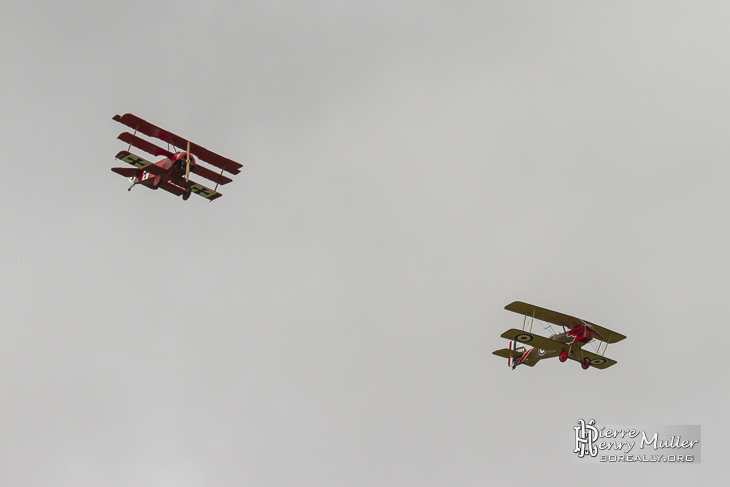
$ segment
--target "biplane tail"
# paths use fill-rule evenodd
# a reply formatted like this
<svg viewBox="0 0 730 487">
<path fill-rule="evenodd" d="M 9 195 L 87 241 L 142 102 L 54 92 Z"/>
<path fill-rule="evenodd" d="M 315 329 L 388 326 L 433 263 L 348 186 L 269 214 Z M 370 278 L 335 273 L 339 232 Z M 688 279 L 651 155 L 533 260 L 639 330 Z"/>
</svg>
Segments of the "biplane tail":
<svg viewBox="0 0 730 487">
<path fill-rule="evenodd" d="M 513 341 L 509 341 L 509 348 L 497 350 L 493 352 L 493 354 L 502 357 L 507 358 L 509 367 L 512 369 L 513 361 L 520 358 L 523 353 L 515 350 L 515 346 Z"/>
</svg>

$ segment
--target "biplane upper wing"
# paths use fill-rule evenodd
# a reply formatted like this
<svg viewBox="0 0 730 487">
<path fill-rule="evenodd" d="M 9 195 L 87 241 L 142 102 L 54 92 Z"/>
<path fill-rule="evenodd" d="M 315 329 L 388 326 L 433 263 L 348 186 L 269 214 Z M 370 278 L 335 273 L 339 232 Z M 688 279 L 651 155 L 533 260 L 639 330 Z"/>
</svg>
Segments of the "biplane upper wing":
<svg viewBox="0 0 730 487">
<path fill-rule="evenodd" d="M 575 317 L 543 308 L 532 305 L 522 302 L 517 301 L 505 306 L 505 309 L 511 311 L 546 322 L 569 328 L 573 328 L 584 323 L 592 326 L 599 336 L 593 337 L 607 343 L 616 343 L 626 338 L 626 336 L 595 324 Z"/>
<path fill-rule="evenodd" d="M 522 330 L 514 329 L 510 329 L 501 335 L 502 338 L 526 344 L 536 348 L 548 351 L 555 351 L 568 350 L 570 344 L 567 344 L 553 340 L 531 333 Z"/>
<path fill-rule="evenodd" d="M 159 127 L 152 124 L 130 113 L 121 116 L 116 114 L 113 119 L 125 125 L 150 137 L 154 137 L 184 150 L 190 142 L 190 152 L 200 159 L 209 163 L 232 174 L 239 174 L 242 166 L 241 164 L 222 156 Z"/>
</svg>

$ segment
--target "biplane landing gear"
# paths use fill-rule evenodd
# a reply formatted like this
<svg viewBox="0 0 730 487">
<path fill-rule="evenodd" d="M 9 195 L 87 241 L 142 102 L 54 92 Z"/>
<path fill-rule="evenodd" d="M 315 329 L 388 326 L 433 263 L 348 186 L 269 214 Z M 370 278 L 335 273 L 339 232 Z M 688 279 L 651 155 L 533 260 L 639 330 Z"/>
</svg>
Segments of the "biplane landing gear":
<svg viewBox="0 0 730 487">
<path fill-rule="evenodd" d="M 560 362 L 564 362 L 567 361 L 568 357 L 568 352 L 564 350 L 560 352 L 559 357 Z"/>
<path fill-rule="evenodd" d="M 182 196 L 182 199 L 186 201 L 190 196 L 192 192 L 192 191 L 189 187 Z"/>
<path fill-rule="evenodd" d="M 584 357 L 582 361 L 581 362 L 582 369 L 586 370 L 590 367 L 591 363 L 590 359 L 588 357 Z"/>
</svg>

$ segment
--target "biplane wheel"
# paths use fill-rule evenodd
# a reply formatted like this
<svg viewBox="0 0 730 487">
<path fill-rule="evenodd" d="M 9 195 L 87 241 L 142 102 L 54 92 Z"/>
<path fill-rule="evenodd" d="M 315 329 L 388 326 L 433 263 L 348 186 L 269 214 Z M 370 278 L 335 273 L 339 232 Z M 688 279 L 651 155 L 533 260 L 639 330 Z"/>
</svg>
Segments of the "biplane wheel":
<svg viewBox="0 0 730 487">
<path fill-rule="evenodd" d="M 584 370 L 586 370 L 590 367 L 591 363 L 590 359 L 587 357 L 586 357 L 582 360 L 581 365 Z"/>
<path fill-rule="evenodd" d="M 183 195 L 182 194 L 182 199 L 186 201 L 190 196 L 192 192 L 192 191 L 189 187 Z"/>
<path fill-rule="evenodd" d="M 564 350 L 560 352 L 559 357 L 560 362 L 564 362 L 567 361 L 568 357 L 568 352 Z"/>
</svg>

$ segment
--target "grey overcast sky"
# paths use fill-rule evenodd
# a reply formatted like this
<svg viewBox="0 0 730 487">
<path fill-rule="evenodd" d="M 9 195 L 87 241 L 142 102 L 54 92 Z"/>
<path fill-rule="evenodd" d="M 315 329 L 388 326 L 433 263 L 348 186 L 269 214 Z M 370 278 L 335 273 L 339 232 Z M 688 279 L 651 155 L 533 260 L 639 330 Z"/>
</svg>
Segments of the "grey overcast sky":
<svg viewBox="0 0 730 487">
<path fill-rule="evenodd" d="M 549 485 L 707 485 L 728 475 L 727 317 L 729 269 L 730 6 L 727 2 L 441 1 L 92 1 L 4 1 L 0 21 L 0 135 L 3 163 L 0 272 L 2 313 L 0 359 L 0 486 L 481 486 L 533 481 Z M 244 164 L 243 170 L 214 203 L 135 188 L 109 170 L 124 144 L 114 138 L 125 128 L 110 118 L 128 111 Z M 499 335 L 523 321 L 502 307 L 516 299 L 568 313 L 627 334 L 628 339 L 607 349 L 618 365 L 600 372 L 553 360 L 512 371 L 490 352 L 507 344 Z M 580 417 L 606 424 L 701 424 L 702 465 L 571 465 L 571 430 Z"/>
</svg>

